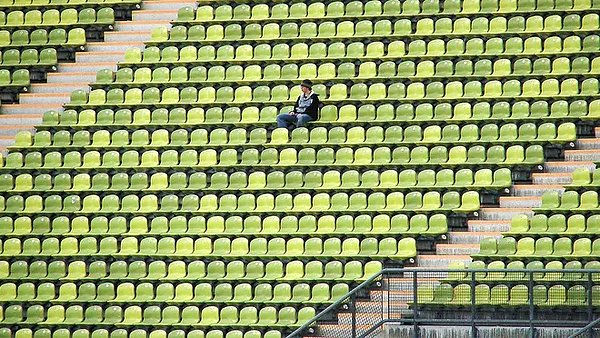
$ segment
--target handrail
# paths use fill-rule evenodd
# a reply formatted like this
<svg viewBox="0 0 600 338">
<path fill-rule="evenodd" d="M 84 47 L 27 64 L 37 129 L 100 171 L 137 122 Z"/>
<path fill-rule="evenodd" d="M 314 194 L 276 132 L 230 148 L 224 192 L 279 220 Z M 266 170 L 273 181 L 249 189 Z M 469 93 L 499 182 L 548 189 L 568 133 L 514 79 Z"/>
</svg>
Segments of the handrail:
<svg viewBox="0 0 600 338">
<path fill-rule="evenodd" d="M 597 318 L 584 327 L 580 329 L 579 329 L 574 333 L 567 338 L 576 338 L 587 332 L 594 327 L 599 324 L 600 324 L 600 318 Z"/>
<path fill-rule="evenodd" d="M 350 291 L 345 295 L 319 313 L 309 321 L 304 324 L 300 327 L 295 330 L 285 338 L 293 338 L 300 337 L 300 333 L 304 332 L 307 329 L 314 323 L 324 316 L 332 310 L 336 308 L 344 302 L 349 297 L 355 294 L 367 285 L 371 284 L 375 279 L 387 272 L 400 269 L 384 269 L 379 272 L 363 282 Z"/>
<path fill-rule="evenodd" d="M 375 280 L 385 274 L 398 274 L 406 272 L 411 272 L 416 276 L 417 273 L 461 273 L 465 274 L 486 273 L 575 273 L 585 274 L 600 273 L 599 269 L 432 269 L 420 268 L 407 270 L 403 268 L 385 268 L 380 271 L 363 282 L 351 290 L 339 299 L 320 312 L 314 317 L 285 337 L 288 338 L 302 338 L 301 334 L 316 322 L 348 300 L 352 296 L 368 286 Z M 568 338 L 575 338 L 595 325 L 600 324 L 600 318 L 598 318 Z"/>
</svg>

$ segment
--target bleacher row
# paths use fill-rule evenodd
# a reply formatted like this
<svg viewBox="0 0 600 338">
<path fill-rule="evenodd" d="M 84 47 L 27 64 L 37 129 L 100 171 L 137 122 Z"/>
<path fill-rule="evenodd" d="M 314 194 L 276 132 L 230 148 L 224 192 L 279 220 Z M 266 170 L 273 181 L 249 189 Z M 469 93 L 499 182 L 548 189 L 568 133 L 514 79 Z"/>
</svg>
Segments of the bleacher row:
<svg viewBox="0 0 600 338">
<path fill-rule="evenodd" d="M 279 338 L 301 325 L 348 290 L 388 266 L 413 264 L 417 255 L 445 236 L 453 222 L 479 211 L 483 195 L 494 198 L 510 186 L 516 172 L 531 172 L 553 152 L 576 139 L 578 122 L 598 118 L 598 3 L 584 0 L 387 1 L 257 2 L 252 4 L 201 0 L 198 9 L 182 8 L 172 30 L 157 28 L 144 48 L 130 48 L 116 71 L 99 70 L 92 92 L 74 91 L 64 112 L 47 112 L 36 132 L 23 132 L 1 162 L 0 279 L 3 300 L 0 336 L 87 338 L 160 338 Z M 487 243 L 478 262 L 518 264 L 567 260 L 594 267 L 599 242 L 581 232 L 571 237 L 566 229 L 555 236 L 521 234 Z M 274 127 L 276 115 L 290 110 L 299 92 L 298 82 L 306 78 L 315 81 L 314 89 L 325 103 L 318 121 L 292 131 Z M 587 298 L 576 285 L 538 288 L 539 304 L 583 304 Z M 522 285 L 490 286 L 475 289 L 483 304 L 493 305 L 491 293 L 507 294 L 502 304 L 523 304 Z M 431 301 L 449 303 L 456 291 L 456 305 L 465 305 L 463 279 L 428 295 Z"/>
<path fill-rule="evenodd" d="M 492 104 L 488 102 L 480 102 L 473 104 L 467 102 L 455 103 L 424 103 L 416 105 L 405 103 L 395 106 L 389 103 L 376 106 L 372 104 L 335 106 L 327 105 L 322 108 L 319 120 L 312 122 L 313 125 L 327 126 L 341 124 L 348 125 L 364 123 L 383 124 L 418 125 L 425 122 L 436 124 L 450 120 L 455 124 L 465 123 L 500 122 L 505 120 L 534 122 L 561 121 L 568 120 L 577 121 L 597 118 L 599 100 L 591 101 L 580 99 L 570 102 L 559 100 L 550 103 L 542 100 L 531 103 L 527 101 L 508 102 L 500 100 Z M 93 109 L 86 109 L 79 112 L 74 110 L 66 110 L 60 113 L 49 111 L 44 114 L 43 123 L 37 129 L 68 130 L 86 129 L 92 131 L 99 128 L 144 129 L 143 127 L 179 128 L 183 126 L 196 126 L 201 125 L 207 128 L 218 126 L 227 127 L 237 125 L 270 126 L 275 119 L 279 111 L 276 106 L 267 106 L 262 108 L 248 107 L 241 109 L 237 107 L 212 107 L 205 110 L 201 108 L 174 108 L 138 109 L 133 111 L 129 109 L 102 109 L 97 111 Z M 292 139 L 297 134 L 305 133 L 302 128 L 292 133 Z M 288 111 L 291 107 L 284 107 L 282 111 Z"/>
<path fill-rule="evenodd" d="M 366 81 L 378 78 L 394 79 L 419 78 L 445 78 L 519 77 L 526 75 L 553 75 L 560 76 L 590 73 L 598 73 L 600 69 L 600 58 L 595 58 L 591 61 L 585 56 L 570 59 L 564 56 L 553 59 L 541 58 L 533 60 L 524 57 L 513 62 L 509 59 L 498 59 L 493 62 L 488 59 L 481 59 L 474 64 L 469 60 L 464 60 L 454 63 L 450 60 L 443 60 L 436 63 L 432 61 L 421 61 L 416 64 L 412 61 L 402 61 L 397 64 L 391 61 L 385 61 L 378 65 L 371 61 L 361 62 L 357 70 L 355 63 L 347 62 L 337 65 L 333 63 L 323 63 L 318 67 L 313 63 L 306 63 L 299 65 L 295 63 L 280 65 L 271 63 L 267 66 L 251 65 L 244 67 L 237 65 L 227 67 L 219 66 L 206 67 L 198 65 L 190 70 L 181 65 L 170 69 L 166 67 L 157 68 L 153 70 L 147 67 L 134 69 L 128 68 L 121 68 L 116 72 L 109 70 L 98 71 L 95 88 L 100 86 L 137 87 L 143 88 L 149 84 L 160 85 L 213 82 L 214 83 L 245 82 L 261 84 L 266 83 L 286 83 L 303 78 L 315 78 L 316 82 L 325 82 L 330 79 L 353 80 L 360 78 Z"/>
<path fill-rule="evenodd" d="M 393 188 L 398 191 L 459 189 L 461 188 L 475 190 L 490 188 L 509 188 L 512 182 L 510 169 L 502 168 L 495 171 L 488 169 L 481 169 L 475 172 L 470 169 L 461 169 L 455 172 L 449 169 L 444 169 L 436 172 L 430 169 L 423 170 L 418 173 L 411 169 L 400 171 L 386 170 L 381 173 L 375 170 L 360 171 L 354 170 L 341 171 L 331 170 L 324 173 L 315 170 L 305 173 L 298 171 L 274 171 L 267 174 L 263 172 L 254 172 L 248 175 L 245 171 L 232 172 L 229 176 L 228 172 L 216 172 L 209 175 L 199 172 L 188 175 L 184 172 L 176 172 L 168 175 L 164 173 L 155 173 L 149 176 L 145 173 L 137 173 L 130 175 L 126 173 L 101 173 L 91 176 L 85 173 L 72 176 L 67 173 L 54 176 L 47 174 L 32 175 L 28 174 L 21 174 L 15 177 L 11 173 L 0 175 L 0 192 L 60 192 L 143 191 L 169 191 L 202 190 L 206 192 L 233 191 L 249 192 L 282 190 L 307 191 L 334 191 L 367 189 L 375 191 Z"/>
<path fill-rule="evenodd" d="M 87 235 L 114 235 L 122 233 L 132 235 L 150 234 L 192 235 L 216 236 L 220 235 L 255 236 L 266 236 L 313 235 L 317 237 L 335 234 L 341 235 L 394 234 L 433 236 L 447 232 L 447 215 L 437 214 L 430 216 L 419 214 L 409 217 L 405 215 L 377 215 L 373 217 L 367 214 L 357 216 L 345 215 L 338 216 L 324 215 L 317 218 L 311 215 L 298 216 L 288 215 L 283 217 L 273 216 L 260 217 L 255 215 L 246 217 L 234 216 L 228 217 L 212 216 L 207 219 L 201 216 L 194 216 L 188 219 L 184 216 L 175 216 L 171 218 L 159 216 L 149 220 L 143 216 L 136 216 L 128 220 L 122 216 L 108 217 L 100 216 L 94 217 L 78 216 L 70 219 L 66 216 L 58 216 L 51 219 L 47 216 L 33 218 L 26 216 L 14 217 L 4 216 L 0 218 L 1 234 L 8 237 L 17 237 L 25 235 L 43 235 L 64 236 Z"/>
</svg>

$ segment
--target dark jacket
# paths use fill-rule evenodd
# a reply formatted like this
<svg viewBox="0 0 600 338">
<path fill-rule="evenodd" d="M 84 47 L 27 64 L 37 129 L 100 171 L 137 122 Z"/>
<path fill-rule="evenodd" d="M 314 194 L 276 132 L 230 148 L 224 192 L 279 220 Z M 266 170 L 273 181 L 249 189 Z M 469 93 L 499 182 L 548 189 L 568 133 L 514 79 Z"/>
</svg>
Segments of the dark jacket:
<svg viewBox="0 0 600 338">
<path fill-rule="evenodd" d="M 317 120 L 319 111 L 321 105 L 318 94 L 313 91 L 309 96 L 305 98 L 303 93 L 298 98 L 294 106 L 294 112 L 300 114 L 306 114 L 312 117 L 313 120 Z"/>
</svg>

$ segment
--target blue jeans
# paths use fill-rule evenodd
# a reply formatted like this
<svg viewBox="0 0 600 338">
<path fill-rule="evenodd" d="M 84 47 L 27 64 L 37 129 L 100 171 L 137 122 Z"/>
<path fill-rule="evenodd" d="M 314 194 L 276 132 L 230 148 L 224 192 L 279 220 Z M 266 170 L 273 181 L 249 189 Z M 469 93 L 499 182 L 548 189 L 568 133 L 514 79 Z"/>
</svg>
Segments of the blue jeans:
<svg viewBox="0 0 600 338">
<path fill-rule="evenodd" d="M 277 127 L 282 128 L 287 128 L 294 123 L 296 127 L 303 127 L 309 122 L 313 120 L 311 116 L 306 114 L 291 115 L 287 113 L 283 113 L 277 116 Z"/>
</svg>

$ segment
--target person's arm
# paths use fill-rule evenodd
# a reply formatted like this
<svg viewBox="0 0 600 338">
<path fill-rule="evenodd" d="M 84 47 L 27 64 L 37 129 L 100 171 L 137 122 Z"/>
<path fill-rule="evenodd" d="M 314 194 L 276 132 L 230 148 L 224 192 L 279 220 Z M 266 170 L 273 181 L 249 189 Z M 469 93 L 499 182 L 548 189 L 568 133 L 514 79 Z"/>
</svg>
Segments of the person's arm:
<svg viewBox="0 0 600 338">
<path fill-rule="evenodd" d="M 300 96 L 299 96 L 296 101 L 294 105 L 293 110 L 289 113 L 293 115 L 296 114 L 297 109 L 299 106 L 299 104 Z"/>
<path fill-rule="evenodd" d="M 309 115 L 314 119 L 312 120 L 317 120 L 318 118 L 318 112 L 320 103 L 319 96 L 313 93 L 312 97 L 312 101 L 310 105 L 306 109 L 305 113 Z"/>
</svg>

